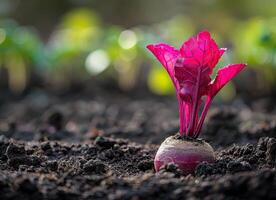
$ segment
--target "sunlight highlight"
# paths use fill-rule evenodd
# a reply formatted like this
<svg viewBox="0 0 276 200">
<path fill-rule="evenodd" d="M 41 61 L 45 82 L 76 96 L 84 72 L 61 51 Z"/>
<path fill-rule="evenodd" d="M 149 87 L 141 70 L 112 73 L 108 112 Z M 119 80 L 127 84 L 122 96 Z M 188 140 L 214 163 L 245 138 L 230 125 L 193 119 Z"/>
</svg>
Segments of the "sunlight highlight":
<svg viewBox="0 0 276 200">
<path fill-rule="evenodd" d="M 120 35 L 118 41 L 120 46 L 124 49 L 130 49 L 136 45 L 137 43 L 137 37 L 134 31 L 128 30 L 123 31 Z"/>
<path fill-rule="evenodd" d="M 110 62 L 109 58 L 107 54 L 104 50 L 102 50 L 100 49 L 90 53 L 87 57 L 85 63 L 86 68 L 89 73 L 95 75 L 96 75 L 102 72 L 109 66 Z"/>
</svg>

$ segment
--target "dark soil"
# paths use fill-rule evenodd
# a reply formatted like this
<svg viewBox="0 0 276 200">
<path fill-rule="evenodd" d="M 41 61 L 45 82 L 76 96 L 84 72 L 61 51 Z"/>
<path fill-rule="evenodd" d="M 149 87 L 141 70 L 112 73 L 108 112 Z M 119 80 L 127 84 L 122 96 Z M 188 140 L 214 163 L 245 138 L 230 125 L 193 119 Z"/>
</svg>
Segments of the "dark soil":
<svg viewBox="0 0 276 200">
<path fill-rule="evenodd" d="M 160 143 L 167 137 L 176 133 L 178 129 L 178 116 L 175 98 L 147 97 L 139 98 L 132 98 L 121 95 L 101 95 L 92 97 L 75 95 L 59 97 L 41 92 L 34 92 L 17 101 L 3 100 L 0 109 L 0 199 L 93 199 L 129 199 L 133 200 L 144 199 L 276 199 L 276 141 L 275 137 L 276 129 L 276 107 L 270 106 L 269 111 L 264 100 L 256 101 L 246 104 L 241 100 L 237 100 L 228 105 L 214 104 L 208 115 L 201 137 L 213 145 L 216 150 L 216 160 L 214 164 L 202 163 L 198 165 L 194 174 L 184 176 L 178 168 L 173 163 L 163 167 L 158 174 L 154 172 L 153 159 Z"/>
</svg>

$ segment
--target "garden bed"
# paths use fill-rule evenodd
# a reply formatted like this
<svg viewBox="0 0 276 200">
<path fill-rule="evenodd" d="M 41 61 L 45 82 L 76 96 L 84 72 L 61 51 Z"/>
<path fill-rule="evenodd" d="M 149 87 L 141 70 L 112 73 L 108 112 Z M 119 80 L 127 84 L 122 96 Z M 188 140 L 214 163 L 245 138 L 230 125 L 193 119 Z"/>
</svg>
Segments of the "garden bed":
<svg viewBox="0 0 276 200">
<path fill-rule="evenodd" d="M 260 100 L 247 104 L 243 100 L 238 99 L 228 105 L 214 104 L 209 113 L 202 132 L 202 137 L 213 145 L 216 150 L 216 160 L 214 164 L 201 163 L 197 168 L 195 174 L 184 176 L 176 166 L 171 164 L 163 168 L 159 173 L 155 173 L 153 165 L 154 156 L 160 143 L 167 137 L 176 133 L 178 129 L 178 114 L 175 98 L 160 98 L 147 95 L 142 98 L 131 98 L 121 94 L 78 95 L 62 96 L 55 96 L 41 91 L 32 93 L 19 100 L 13 101 L 8 99 L 3 100 L 0 112 L 0 199 L 140 199 L 276 199 L 276 193 L 276 139 L 274 139 L 276 130 L 276 108 L 271 104 L 272 100 Z"/>
</svg>

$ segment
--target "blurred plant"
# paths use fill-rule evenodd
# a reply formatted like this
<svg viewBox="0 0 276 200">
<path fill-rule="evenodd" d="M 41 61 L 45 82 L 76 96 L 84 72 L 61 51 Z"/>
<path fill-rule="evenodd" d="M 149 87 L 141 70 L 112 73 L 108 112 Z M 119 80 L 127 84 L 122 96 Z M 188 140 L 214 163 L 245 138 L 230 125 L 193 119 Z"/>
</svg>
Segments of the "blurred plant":
<svg viewBox="0 0 276 200">
<path fill-rule="evenodd" d="M 36 34 L 32 29 L 18 26 L 14 21 L 8 20 L 0 21 L 0 61 L 1 67 L 7 70 L 9 85 L 10 88 L 13 92 L 18 93 L 22 92 L 25 88 L 27 84 L 28 78 L 31 68 L 31 67 L 36 66 L 41 67 L 45 65 L 46 61 L 44 55 L 43 46 L 40 40 Z"/>
<path fill-rule="evenodd" d="M 15 92 L 19 92 L 24 89 L 28 79 L 28 74 L 33 70 L 40 71 L 41 75 L 45 76 L 49 83 L 53 84 L 62 88 L 69 86 L 73 83 L 85 80 L 92 76 L 97 76 L 98 79 L 105 78 L 105 80 L 117 80 L 120 88 L 124 90 L 130 90 L 142 83 L 147 84 L 149 89 L 155 94 L 164 95 L 170 95 L 173 93 L 172 86 L 167 75 L 152 57 L 145 53 L 144 47 L 150 42 L 157 43 L 161 41 L 165 41 L 174 45 L 179 46 L 179 42 L 186 38 L 197 30 L 199 25 L 195 25 L 190 18 L 180 15 L 159 23 L 148 26 L 141 26 L 125 29 L 119 26 L 103 26 L 100 19 L 92 10 L 82 9 L 75 9 L 66 14 L 62 19 L 50 37 L 48 43 L 44 46 L 33 30 L 25 27 L 19 27 L 14 21 L 0 21 L 0 65 L 8 71 L 10 88 Z M 276 46 L 276 23 L 276 19 L 253 19 L 240 25 L 236 33 L 229 34 L 226 30 L 225 34 L 218 34 L 227 29 L 228 25 L 217 27 L 215 22 L 210 22 L 208 26 L 212 27 L 216 40 L 227 46 L 231 46 L 233 42 L 233 37 L 237 55 L 243 60 L 248 60 L 251 65 L 261 72 L 255 74 L 263 74 L 262 80 L 266 79 L 272 85 L 276 83 L 276 72 L 275 68 L 276 60 L 275 52 Z M 235 85 L 230 84 L 227 88 L 223 89 L 220 96 L 223 100 L 230 100 L 235 94 Z M 235 20 L 222 13 L 220 16 L 229 24 L 234 24 Z M 221 66 L 231 62 L 230 56 L 217 65 Z M 258 81 L 259 88 L 264 88 L 265 81 Z M 216 19 L 214 14 L 212 19 Z"/>
<path fill-rule="evenodd" d="M 166 72 L 166 71 L 161 68 L 160 66 L 155 66 L 154 64 L 151 69 L 148 76 L 148 86 L 151 91 L 156 94 L 161 95 L 170 95 L 175 93 L 174 90 L 173 85 L 171 82 L 170 78 Z"/>
<path fill-rule="evenodd" d="M 116 27 L 112 27 L 106 31 L 104 46 L 105 49 L 113 67 L 112 72 L 116 72 L 118 81 L 119 87 L 124 90 L 128 90 L 132 89 L 135 85 L 138 79 L 139 69 L 143 61 L 143 51 L 144 51 L 141 47 L 140 42 L 143 35 L 139 35 L 139 28 L 134 29 L 130 29 L 124 30 L 118 26 Z"/>
<path fill-rule="evenodd" d="M 154 26 L 152 31 L 156 31 L 159 36 L 161 40 L 165 40 L 170 43 L 174 45 L 179 45 L 179 41 L 181 41 L 184 39 L 189 37 L 190 35 L 195 33 L 195 28 L 193 24 L 190 19 L 185 16 L 181 15 L 179 15 L 163 22 L 159 23 Z"/>
<path fill-rule="evenodd" d="M 97 75 L 104 71 L 110 64 L 109 56 L 108 55 L 105 50 L 101 49 L 99 49 L 90 53 L 87 57 L 85 63 L 86 68 L 89 73 L 89 74 L 93 75 Z"/>
<path fill-rule="evenodd" d="M 234 39 L 234 43 L 239 57 L 248 60 L 251 68 L 258 71 L 256 74 L 257 78 L 257 84 L 261 90 L 267 89 L 267 88 L 275 86 L 276 82 L 276 18 L 266 19 L 255 18 L 245 22 L 241 23 L 237 30 L 236 34 L 233 35 Z"/>
<path fill-rule="evenodd" d="M 77 9 L 70 12 L 63 17 L 58 27 L 54 32 L 51 37 L 47 46 L 47 51 L 50 62 L 50 79 L 54 78 L 56 81 L 66 85 L 72 81 L 79 79 L 87 76 L 87 74 L 84 67 L 85 63 L 84 62 L 86 57 L 92 49 L 94 49 L 98 42 L 101 35 L 102 30 L 100 21 L 97 16 L 93 11 L 85 9 Z"/>
</svg>

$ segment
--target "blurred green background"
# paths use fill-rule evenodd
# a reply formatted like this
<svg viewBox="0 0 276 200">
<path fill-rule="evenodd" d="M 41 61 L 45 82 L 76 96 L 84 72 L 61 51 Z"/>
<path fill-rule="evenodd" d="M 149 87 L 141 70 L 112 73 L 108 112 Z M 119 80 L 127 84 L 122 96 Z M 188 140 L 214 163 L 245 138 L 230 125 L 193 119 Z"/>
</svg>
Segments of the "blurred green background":
<svg viewBox="0 0 276 200">
<path fill-rule="evenodd" d="M 233 99 L 237 93 L 253 97 L 276 94 L 276 0 L 270 0 L 231 0 L 211 0 L 207 1 L 191 0 L 141 0 L 137 1 L 121 0 L 102 1 L 98 0 L 50 0 L 46 1 L 30 0 L 0 0 L 0 80 L 1 92 L 8 90 L 15 94 L 21 94 L 28 89 L 39 86 L 45 88 L 56 90 L 67 90 L 74 85 L 88 85 L 92 86 L 107 84 L 124 92 L 140 90 L 148 91 L 158 95 L 170 95 L 175 94 L 168 76 L 157 61 L 145 48 L 148 43 L 166 42 L 179 47 L 187 38 L 201 30 L 209 30 L 217 41 L 220 47 L 227 47 L 228 51 L 217 67 L 233 62 L 243 62 L 248 63 L 248 69 L 235 79 L 234 83 L 229 84 L 221 93 L 220 98 L 227 101 Z"/>
</svg>

